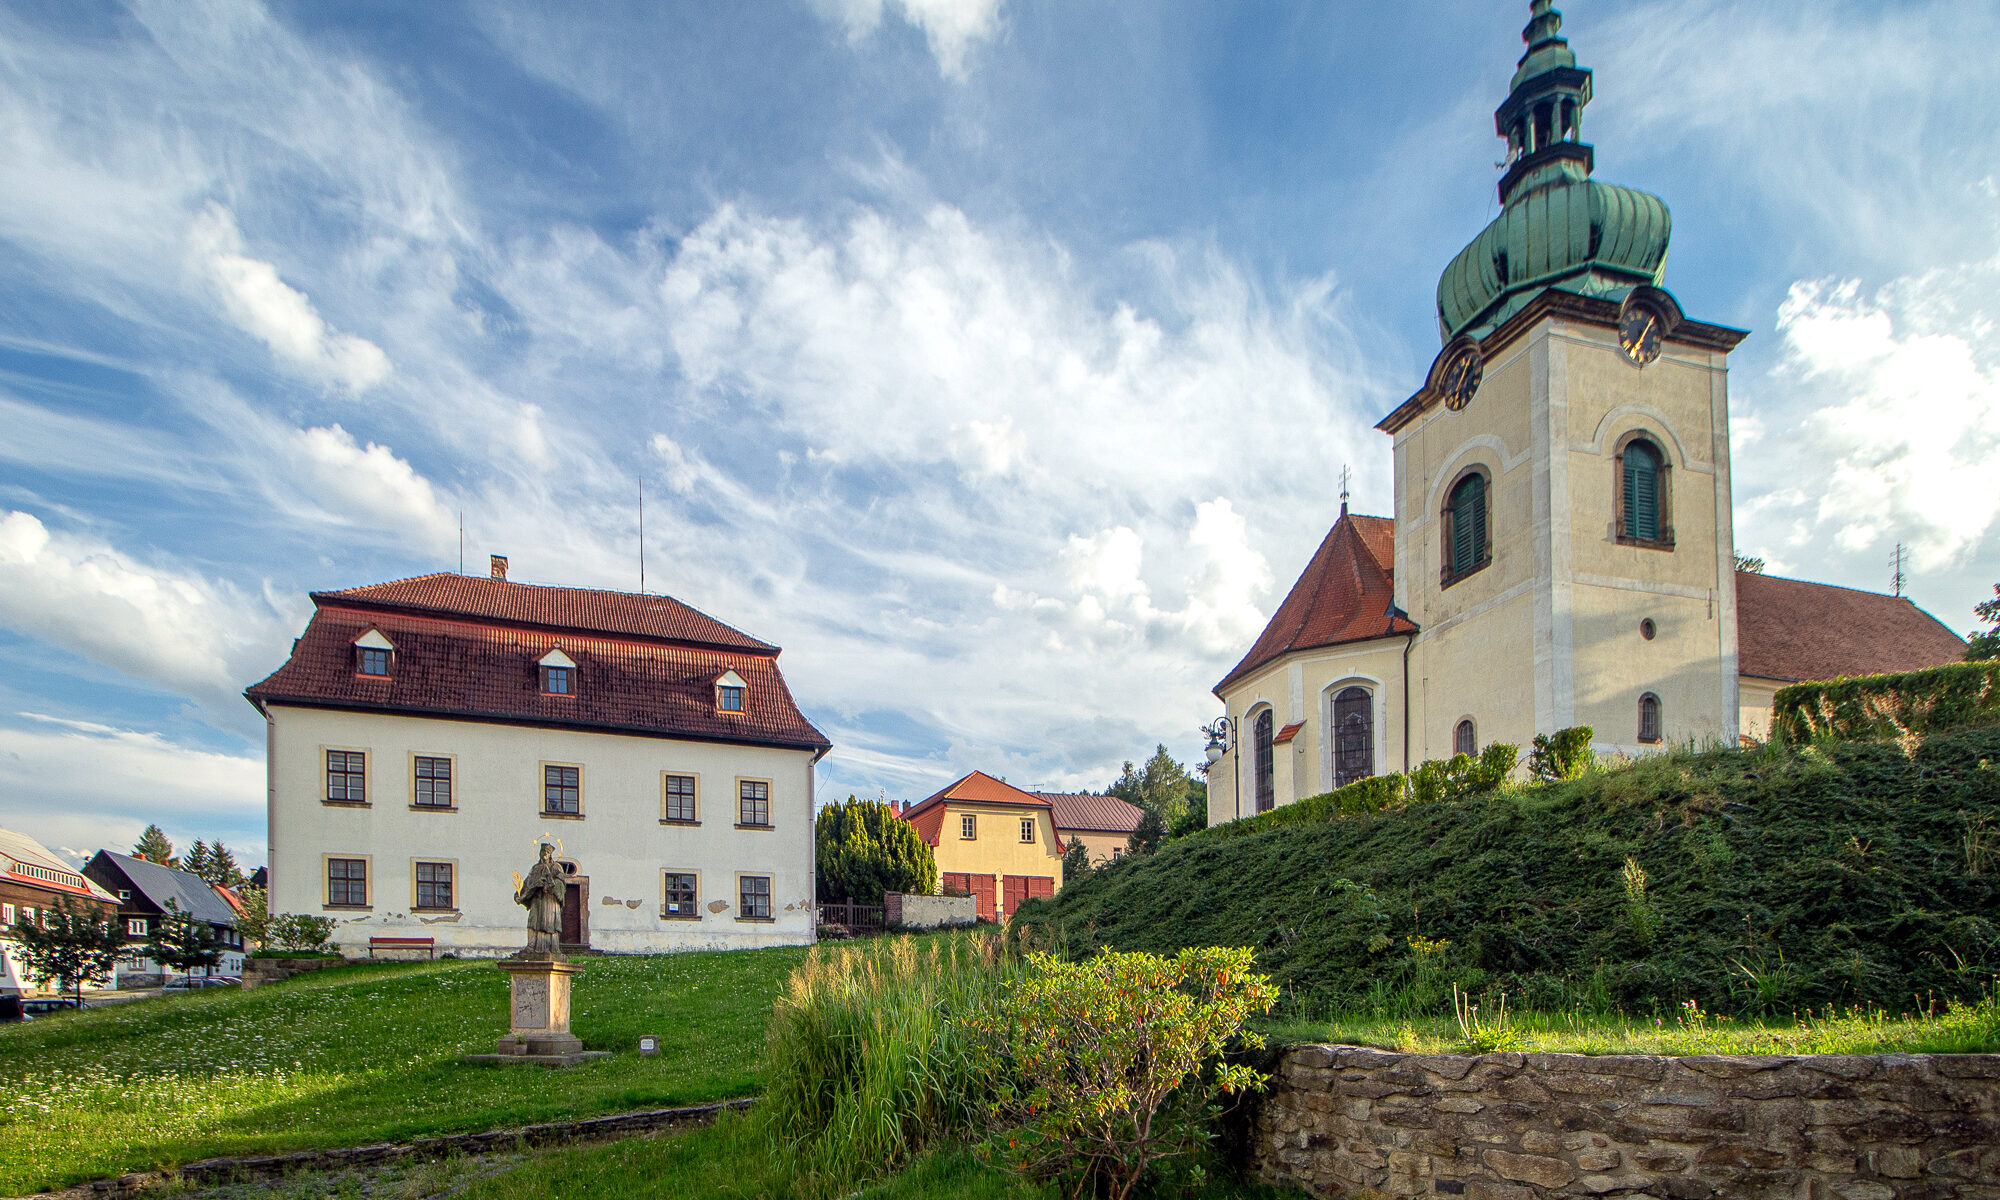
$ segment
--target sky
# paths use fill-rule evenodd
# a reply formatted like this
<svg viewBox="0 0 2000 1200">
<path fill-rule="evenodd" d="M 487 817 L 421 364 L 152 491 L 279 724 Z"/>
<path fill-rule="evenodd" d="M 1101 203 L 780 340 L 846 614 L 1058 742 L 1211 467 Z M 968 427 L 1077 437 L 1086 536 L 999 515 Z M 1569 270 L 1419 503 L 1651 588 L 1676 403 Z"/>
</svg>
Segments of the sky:
<svg viewBox="0 0 2000 1200">
<path fill-rule="evenodd" d="M 1520 53 L 1525 1 L 815 0 L 614 4 L 20 0 L 0 5 L 0 823 L 70 851 L 128 847 L 147 821 L 263 859 L 263 722 L 240 693 L 279 665 L 311 612 L 307 593 L 447 570 L 506 553 L 517 581 L 636 590 L 644 491 L 646 583 L 771 643 L 801 707 L 832 739 L 820 794 L 919 798 L 974 767 L 1038 788 L 1099 788 L 1158 743 L 1197 761 L 1214 683 L 1245 650 L 1336 516 L 1343 465 L 1359 512 L 1390 512 L 1390 441 L 1371 426 L 1419 385 L 1437 349 L 1436 275 L 1498 210 L 1494 110 Z M 1737 548 L 1792 576 L 1886 591 L 1896 544 L 1909 547 L 1909 594 L 1961 633 L 2000 571 L 2000 73 L 2000 5 L 1949 0 L 1571 0 L 1564 32 L 1597 81 L 1584 126 L 1601 178 L 1662 195 L 1675 216 L 1666 283 L 1692 318 L 1749 329 L 1731 374 Z"/>
</svg>

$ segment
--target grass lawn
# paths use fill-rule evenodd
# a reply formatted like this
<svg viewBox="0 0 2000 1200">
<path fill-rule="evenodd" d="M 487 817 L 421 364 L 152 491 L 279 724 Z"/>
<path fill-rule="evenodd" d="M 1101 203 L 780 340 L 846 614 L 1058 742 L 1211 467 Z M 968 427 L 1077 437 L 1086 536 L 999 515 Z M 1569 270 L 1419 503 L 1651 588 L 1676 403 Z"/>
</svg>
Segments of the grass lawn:
<svg viewBox="0 0 2000 1200">
<path fill-rule="evenodd" d="M 490 961 L 366 965 L 329 970 L 247 992 L 219 990 L 140 1001 L 0 1028 L 0 1195 L 15 1195 L 89 1179 L 223 1155 L 344 1146 L 753 1094 L 759 1090 L 759 1063 L 773 998 L 804 951 L 789 949 L 589 958 L 575 984 L 573 1029 L 591 1049 L 616 1050 L 616 1056 L 554 1074 L 532 1067 L 467 1067 L 457 1056 L 487 1050 L 506 1029 L 507 979 Z M 642 1058 L 633 1047 L 643 1032 L 660 1035 L 661 1054 Z"/>
<path fill-rule="evenodd" d="M 1934 1016 L 1890 1015 L 1880 1010 L 1774 1018 L 1728 1018 L 1685 1009 L 1673 1019 L 1542 1012 L 1508 1013 L 1505 1035 L 1486 1038 L 1511 1050 L 1606 1055 L 2000 1053 L 2000 993 L 1990 992 L 1981 1003 L 1960 1006 Z M 1313 1042 L 1358 1045 L 1421 1053 L 1454 1053 L 1472 1049 L 1454 1016 L 1398 1019 L 1361 1015 L 1336 1015 L 1324 1020 L 1274 1020 L 1257 1023 L 1272 1045 Z M 1490 1024 L 1492 1012 L 1478 1014 Z"/>
</svg>

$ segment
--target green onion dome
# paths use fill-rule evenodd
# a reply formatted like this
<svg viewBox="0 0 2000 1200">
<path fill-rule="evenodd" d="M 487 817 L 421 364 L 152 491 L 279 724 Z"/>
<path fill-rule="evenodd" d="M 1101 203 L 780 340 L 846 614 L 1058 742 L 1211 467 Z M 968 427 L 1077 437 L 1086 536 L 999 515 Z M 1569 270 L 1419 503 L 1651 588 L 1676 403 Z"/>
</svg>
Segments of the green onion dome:
<svg viewBox="0 0 2000 1200">
<path fill-rule="evenodd" d="M 1503 210 L 1446 268 L 1436 290 L 1441 339 L 1496 326 L 1551 286 L 1592 296 L 1620 297 L 1633 286 L 1661 283 L 1672 224 L 1666 203 L 1649 193 L 1591 180 L 1595 151 L 1581 140 L 1581 114 L 1591 97 L 1591 71 L 1577 67 L 1551 0 L 1531 0 L 1531 19 L 1522 36 L 1528 48 L 1520 60 L 1508 97 L 1495 114 L 1496 132 L 1508 140 L 1508 169 L 1499 186 Z"/>
</svg>

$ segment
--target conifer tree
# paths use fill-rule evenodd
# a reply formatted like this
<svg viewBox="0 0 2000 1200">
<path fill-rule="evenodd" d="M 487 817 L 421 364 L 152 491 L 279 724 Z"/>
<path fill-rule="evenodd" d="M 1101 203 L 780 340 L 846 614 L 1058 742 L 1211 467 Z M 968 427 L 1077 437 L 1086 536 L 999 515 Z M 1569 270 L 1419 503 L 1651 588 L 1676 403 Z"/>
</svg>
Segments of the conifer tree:
<svg viewBox="0 0 2000 1200">
<path fill-rule="evenodd" d="M 886 801 L 861 801 L 852 796 L 845 803 L 829 805 L 820 813 L 816 825 L 817 892 L 820 901 L 877 904 L 888 891 L 927 894 L 935 889 L 937 874 L 934 851 Z"/>
<path fill-rule="evenodd" d="M 213 869 L 211 851 L 202 839 L 196 839 L 188 850 L 180 859 L 179 868 L 194 874 L 212 883 L 210 877 Z"/>
<path fill-rule="evenodd" d="M 1062 860 L 1063 880 L 1065 884 L 1089 872 L 1092 867 L 1087 849 L 1079 838 L 1072 836 Z"/>
<path fill-rule="evenodd" d="M 133 856 L 162 865 L 176 866 L 173 844 L 156 824 L 149 824 L 133 848 Z"/>
</svg>

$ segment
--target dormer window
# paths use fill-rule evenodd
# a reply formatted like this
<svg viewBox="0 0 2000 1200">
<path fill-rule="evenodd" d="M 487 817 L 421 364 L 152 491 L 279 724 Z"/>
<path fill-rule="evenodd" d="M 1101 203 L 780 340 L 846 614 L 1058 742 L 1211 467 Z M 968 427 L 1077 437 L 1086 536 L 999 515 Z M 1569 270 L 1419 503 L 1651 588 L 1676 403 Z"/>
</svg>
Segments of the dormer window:
<svg viewBox="0 0 2000 1200">
<path fill-rule="evenodd" d="M 745 703 L 746 683 L 734 670 L 725 672 L 716 682 L 716 707 L 718 711 L 728 713 L 745 713 Z"/>
<path fill-rule="evenodd" d="M 559 696 L 571 696 L 576 693 L 577 677 L 577 664 L 568 656 L 558 649 L 551 651 L 539 661 L 540 689 L 543 694 Z"/>
<path fill-rule="evenodd" d="M 386 678 L 390 676 L 394 646 L 379 630 L 371 629 L 353 641 L 355 656 L 355 670 L 359 676 Z"/>
</svg>

